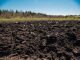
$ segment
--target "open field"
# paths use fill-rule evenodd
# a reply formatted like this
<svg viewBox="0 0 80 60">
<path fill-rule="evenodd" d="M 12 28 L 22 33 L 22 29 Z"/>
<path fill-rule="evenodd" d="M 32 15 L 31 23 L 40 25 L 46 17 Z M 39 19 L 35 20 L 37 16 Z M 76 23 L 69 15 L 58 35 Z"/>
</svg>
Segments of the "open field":
<svg viewBox="0 0 80 60">
<path fill-rule="evenodd" d="M 8 19 L 4 18 L 0 18 L 0 23 L 7 22 L 18 22 L 31 21 L 41 21 L 39 20 L 43 21 L 47 21 L 51 20 L 56 21 L 56 20 L 58 21 L 62 21 L 66 20 L 64 21 L 68 20 L 72 20 L 72 21 L 76 20 L 80 20 L 80 18 L 12 18 Z"/>
<path fill-rule="evenodd" d="M 52 20 L 48 20 L 44 21 L 34 21 L 18 22 L 4 23 L 0 23 L 0 60 L 80 60 L 80 22 L 79 20 L 75 20 L 71 21 L 72 20 L 67 21 L 55 20 L 56 21 Z"/>
</svg>

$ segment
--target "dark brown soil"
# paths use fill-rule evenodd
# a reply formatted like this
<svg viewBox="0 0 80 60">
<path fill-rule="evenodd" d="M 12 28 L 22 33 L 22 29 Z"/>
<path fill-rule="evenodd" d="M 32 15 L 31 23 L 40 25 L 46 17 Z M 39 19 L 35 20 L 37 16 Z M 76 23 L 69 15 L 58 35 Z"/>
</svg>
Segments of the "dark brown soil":
<svg viewBox="0 0 80 60">
<path fill-rule="evenodd" d="M 0 23 L 0 56 L 1 58 L 7 56 L 5 57 L 10 56 L 8 57 L 21 56 L 19 57 L 24 59 L 22 60 L 32 60 L 28 58 L 33 58 L 33 60 L 80 60 L 80 21 L 31 21 L 29 22 L 23 22 L 7 23 Z"/>
</svg>

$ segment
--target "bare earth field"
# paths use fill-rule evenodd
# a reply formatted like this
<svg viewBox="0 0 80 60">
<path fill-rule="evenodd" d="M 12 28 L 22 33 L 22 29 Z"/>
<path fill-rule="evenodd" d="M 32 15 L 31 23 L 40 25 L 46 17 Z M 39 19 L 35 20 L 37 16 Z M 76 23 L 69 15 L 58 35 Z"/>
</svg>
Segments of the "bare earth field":
<svg viewBox="0 0 80 60">
<path fill-rule="evenodd" d="M 0 60 L 80 60 L 80 21 L 75 20 L 71 21 L 53 21 L 49 20 L 51 21 L 32 21 L 22 22 L 0 23 Z"/>
</svg>

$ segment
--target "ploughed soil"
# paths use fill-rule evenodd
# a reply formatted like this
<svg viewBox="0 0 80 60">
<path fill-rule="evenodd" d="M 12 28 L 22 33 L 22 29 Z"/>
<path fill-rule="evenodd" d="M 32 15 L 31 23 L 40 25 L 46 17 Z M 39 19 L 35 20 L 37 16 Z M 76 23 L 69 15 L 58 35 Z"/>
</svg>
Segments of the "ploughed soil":
<svg viewBox="0 0 80 60">
<path fill-rule="evenodd" d="M 27 22 L 23 22 L 7 23 L 0 23 L 0 60 L 80 60 L 80 21 L 29 21 Z"/>
</svg>

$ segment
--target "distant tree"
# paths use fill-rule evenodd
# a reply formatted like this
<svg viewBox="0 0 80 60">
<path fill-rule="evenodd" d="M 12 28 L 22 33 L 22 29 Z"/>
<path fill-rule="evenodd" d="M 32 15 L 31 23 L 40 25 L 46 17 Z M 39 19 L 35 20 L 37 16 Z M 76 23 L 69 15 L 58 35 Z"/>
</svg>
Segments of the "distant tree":
<svg viewBox="0 0 80 60">
<path fill-rule="evenodd" d="M 0 15 L 1 15 L 2 11 L 1 9 L 0 11 Z"/>
</svg>

